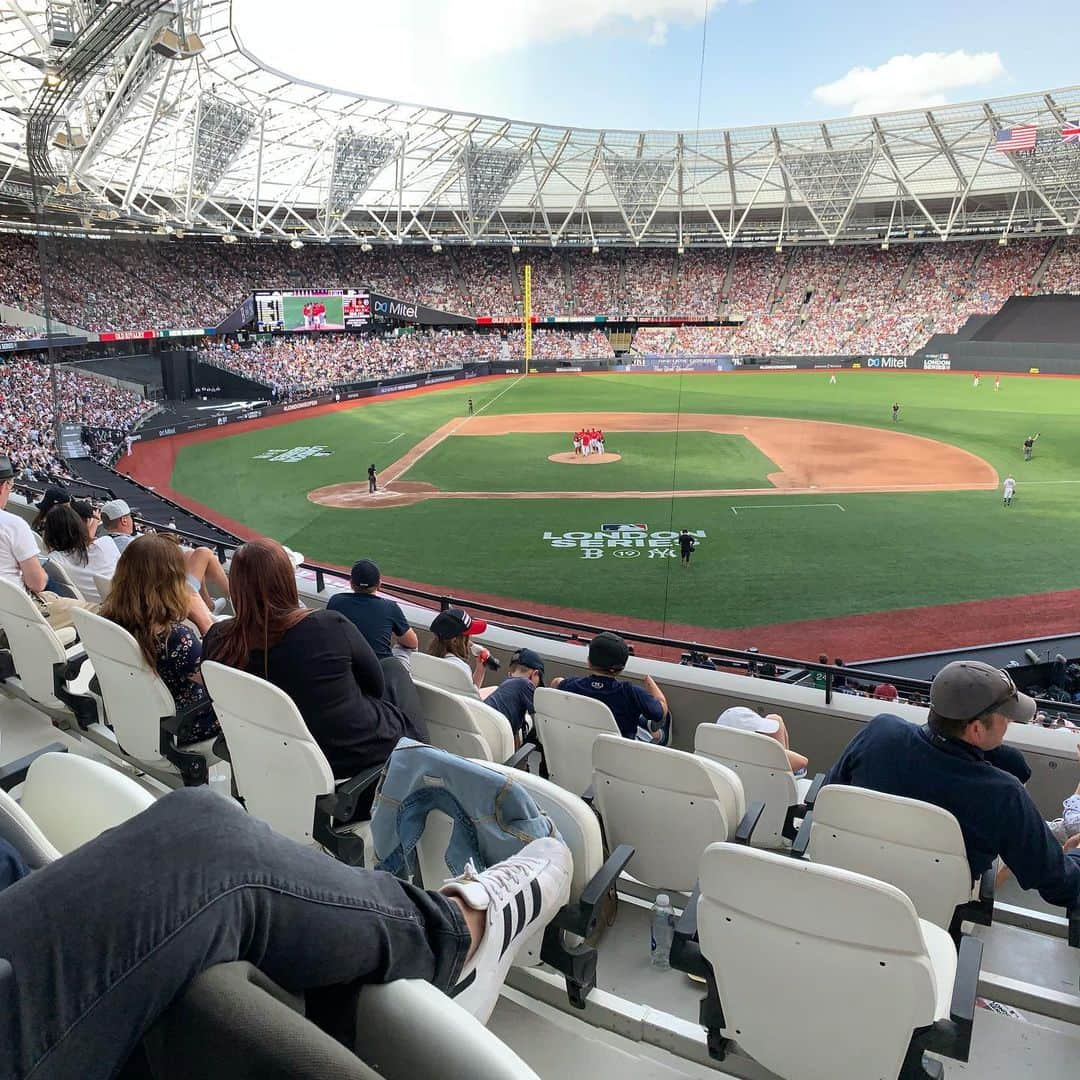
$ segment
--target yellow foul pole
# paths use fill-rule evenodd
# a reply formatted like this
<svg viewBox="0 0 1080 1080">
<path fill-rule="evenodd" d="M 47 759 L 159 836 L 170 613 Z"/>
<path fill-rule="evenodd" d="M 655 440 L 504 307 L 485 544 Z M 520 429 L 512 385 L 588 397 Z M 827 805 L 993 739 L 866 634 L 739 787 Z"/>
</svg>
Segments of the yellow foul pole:
<svg viewBox="0 0 1080 1080">
<path fill-rule="evenodd" d="M 526 264 L 524 268 L 523 307 L 524 341 L 524 373 L 528 376 L 532 357 L 532 323 L 531 318 L 532 314 L 531 299 L 531 264 Z"/>
</svg>

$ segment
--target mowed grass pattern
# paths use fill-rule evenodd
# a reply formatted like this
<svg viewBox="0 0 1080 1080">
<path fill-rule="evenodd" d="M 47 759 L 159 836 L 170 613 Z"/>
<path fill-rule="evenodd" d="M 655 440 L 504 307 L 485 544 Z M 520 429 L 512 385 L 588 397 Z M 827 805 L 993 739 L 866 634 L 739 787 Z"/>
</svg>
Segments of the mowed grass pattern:
<svg viewBox="0 0 1080 1080">
<path fill-rule="evenodd" d="M 619 461 L 600 464 L 550 462 L 549 455 L 568 451 L 568 438 L 557 433 L 484 436 L 451 436 L 429 451 L 403 475 L 403 479 L 428 482 L 445 491 L 658 491 L 772 487 L 766 476 L 778 467 L 745 437 L 702 432 L 620 432 L 608 434 L 606 449 L 621 456 Z"/>
<path fill-rule="evenodd" d="M 829 386 L 827 373 L 563 376 L 491 382 L 469 387 L 478 410 L 503 413 L 555 411 L 707 412 L 797 417 L 888 428 L 892 401 L 901 403 L 901 429 L 969 449 L 1018 481 L 1013 509 L 1003 510 L 998 492 L 665 499 L 523 500 L 433 500 L 408 507 L 375 511 L 338 510 L 311 504 L 305 493 L 324 484 L 362 480 L 369 462 L 382 468 L 443 423 L 464 413 L 468 392 L 460 388 L 371 405 L 187 447 L 179 454 L 173 487 L 317 559 L 345 566 L 363 555 L 379 561 L 385 575 L 596 611 L 723 628 L 1072 588 L 1080 582 L 1080 380 L 1003 377 L 1001 392 L 985 372 L 978 390 L 962 375 L 845 371 Z M 652 529 L 702 528 L 707 534 L 687 572 L 667 558 L 583 559 L 580 549 L 552 547 L 544 532 L 591 531 L 615 521 L 644 522 Z M 521 489 L 521 465 L 495 453 L 485 456 L 484 467 L 494 490 Z M 263 449 L 327 445 L 333 456 L 288 463 L 253 460 Z M 1021 461 L 1020 441 L 1033 431 L 1042 431 L 1033 462 Z M 846 511 L 797 508 L 808 502 L 839 502 Z M 778 508 L 732 512 L 732 508 L 763 501 Z M 593 476 L 609 469 L 566 467 Z"/>
</svg>

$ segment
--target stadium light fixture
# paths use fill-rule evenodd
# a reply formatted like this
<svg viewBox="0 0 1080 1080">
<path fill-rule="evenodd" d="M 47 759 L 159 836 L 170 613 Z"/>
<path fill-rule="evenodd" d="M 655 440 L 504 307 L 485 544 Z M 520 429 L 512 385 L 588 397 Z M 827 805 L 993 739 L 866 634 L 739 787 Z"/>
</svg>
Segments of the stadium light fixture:
<svg viewBox="0 0 1080 1080">
<path fill-rule="evenodd" d="M 998 245 L 1003 247 L 1008 245 L 1008 240 L 1006 236 L 1002 235 L 998 240 Z"/>
<path fill-rule="evenodd" d="M 783 244 L 778 242 L 775 247 L 775 253 L 782 253 L 783 249 Z"/>
<path fill-rule="evenodd" d="M 880 247 L 882 251 L 888 251 L 890 247 L 889 241 L 884 239 L 881 243 Z"/>
<path fill-rule="evenodd" d="M 47 88 L 55 88 L 59 86 L 63 80 L 63 77 L 57 68 L 51 64 L 47 64 L 44 70 L 44 83 Z"/>
<path fill-rule="evenodd" d="M 298 238 L 294 238 L 290 243 L 290 248 L 294 250 L 298 250 L 304 247 L 303 241 Z"/>
<path fill-rule="evenodd" d="M 235 244 L 237 241 L 237 237 L 231 232 L 227 232 L 222 235 L 222 239 L 223 243 L 228 244 Z"/>
<path fill-rule="evenodd" d="M 593 244 L 591 250 L 593 255 L 599 254 L 600 250 L 599 246 L 597 244 Z"/>
<path fill-rule="evenodd" d="M 685 254 L 685 246 L 681 244 L 677 246 L 677 254 L 681 255 Z"/>
<path fill-rule="evenodd" d="M 442 252 L 443 248 L 440 243 L 437 242 L 432 244 L 432 252 L 437 254 Z"/>
<path fill-rule="evenodd" d="M 370 243 L 365 241 L 361 245 L 361 251 L 365 253 L 370 253 L 373 249 Z"/>
<path fill-rule="evenodd" d="M 520 245 L 514 244 L 511 248 L 511 252 L 514 254 L 519 254 L 521 250 Z"/>
</svg>

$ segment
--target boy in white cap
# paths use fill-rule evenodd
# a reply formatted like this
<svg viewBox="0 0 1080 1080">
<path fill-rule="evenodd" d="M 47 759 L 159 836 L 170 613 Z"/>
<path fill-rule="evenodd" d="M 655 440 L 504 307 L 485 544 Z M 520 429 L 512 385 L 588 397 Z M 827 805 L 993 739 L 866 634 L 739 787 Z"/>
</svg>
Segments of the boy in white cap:
<svg viewBox="0 0 1080 1080">
<path fill-rule="evenodd" d="M 754 710 L 745 706 L 734 706 L 721 713 L 716 722 L 720 725 L 767 735 L 780 743 L 786 751 L 792 771 L 797 775 L 804 775 L 809 761 L 806 757 L 790 749 L 788 732 L 782 716 L 772 713 L 762 716 Z"/>
</svg>

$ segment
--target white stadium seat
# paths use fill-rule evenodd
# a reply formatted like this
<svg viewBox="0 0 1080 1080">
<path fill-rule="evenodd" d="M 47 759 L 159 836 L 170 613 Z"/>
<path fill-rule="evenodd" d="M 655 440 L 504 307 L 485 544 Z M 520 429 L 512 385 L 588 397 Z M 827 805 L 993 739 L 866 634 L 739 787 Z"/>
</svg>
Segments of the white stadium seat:
<svg viewBox="0 0 1080 1080">
<path fill-rule="evenodd" d="M 535 690 L 533 715 L 536 733 L 542 745 L 549 777 L 553 782 L 577 795 L 583 794 L 592 783 L 592 745 L 599 735 L 620 736 L 619 728 L 609 708 L 602 702 L 549 687 L 539 687 Z"/>
<path fill-rule="evenodd" d="M 325 847 L 344 861 L 359 862 L 370 843 L 370 830 L 365 822 L 334 824 L 336 811 L 346 818 L 345 809 L 377 776 L 381 769 L 365 770 L 364 783 L 356 791 L 349 778 L 335 778 L 323 751 L 312 736 L 293 700 L 276 686 L 251 674 L 208 660 L 202 664 L 202 673 L 227 745 L 236 791 L 248 812 L 298 843 Z"/>
<path fill-rule="evenodd" d="M 842 868 L 893 884 L 910 898 L 921 918 L 949 930 L 960 907 L 966 917 L 981 922 L 989 922 L 990 896 L 982 911 L 972 896 L 972 876 L 962 833 L 955 817 L 946 810 L 924 802 L 847 785 L 835 784 L 823 787 L 804 826 L 810 831 L 805 855 L 813 862 Z M 991 867 L 983 887 L 992 896 L 993 871 Z M 799 847 L 806 838 L 800 835 Z"/>
<path fill-rule="evenodd" d="M 599 735 L 592 747 L 593 791 L 609 845 L 628 844 L 637 851 L 630 869 L 634 878 L 658 890 L 689 893 L 695 886 L 701 854 L 710 843 L 735 839 L 747 811 L 741 782 L 734 772 L 724 766 L 694 754 L 610 735 Z"/>
<path fill-rule="evenodd" d="M 754 846 L 781 848 L 785 843 L 784 829 L 789 817 L 789 809 L 802 803 L 810 789 L 811 781 L 807 779 L 796 779 L 792 772 L 786 752 L 780 743 L 766 735 L 712 723 L 702 723 L 695 730 L 694 753 L 729 767 L 740 777 L 747 799 L 764 801 L 765 810 L 754 834 Z"/>
<path fill-rule="evenodd" d="M 25 773 L 18 801 L 0 787 L 0 837 L 12 844 L 32 869 L 38 869 L 148 808 L 154 801 L 154 796 L 129 777 L 102 763 L 70 753 L 46 752 L 34 758 Z"/>
<path fill-rule="evenodd" d="M 460 666 L 452 661 L 416 650 L 409 653 L 408 662 L 413 678 L 452 693 L 468 697 L 479 699 L 481 694 L 472 679 Z"/>
<path fill-rule="evenodd" d="M 701 857 L 696 923 L 701 955 L 710 966 L 711 993 L 702 1011 L 713 1049 L 724 1050 L 723 1040 L 733 1040 L 744 1053 L 784 1080 L 850 1080 L 922 1076 L 922 1051 L 931 1050 L 966 1060 L 982 945 L 966 938 L 959 957 L 950 936 L 938 926 L 919 918 L 908 897 L 891 885 L 841 869 L 804 862 L 779 854 L 726 843 L 710 845 Z"/>
<path fill-rule="evenodd" d="M 206 782 L 210 765 L 218 760 L 212 749 L 213 740 L 204 740 L 179 749 L 174 730 L 180 720 L 171 693 L 157 674 L 148 665 L 137 642 L 124 628 L 89 611 L 75 608 L 72 612 L 73 621 L 92 664 L 101 688 L 107 722 L 114 732 L 122 753 L 164 783 L 172 785 Z"/>
<path fill-rule="evenodd" d="M 414 672 L 414 681 L 428 728 L 430 744 L 463 757 L 476 758 L 487 761 L 505 761 L 513 755 L 515 750 L 512 728 L 504 715 L 481 701 L 460 695 L 440 687 L 428 684 Z"/>
</svg>

